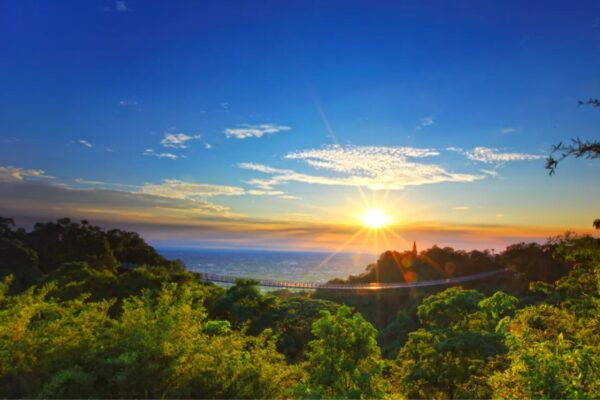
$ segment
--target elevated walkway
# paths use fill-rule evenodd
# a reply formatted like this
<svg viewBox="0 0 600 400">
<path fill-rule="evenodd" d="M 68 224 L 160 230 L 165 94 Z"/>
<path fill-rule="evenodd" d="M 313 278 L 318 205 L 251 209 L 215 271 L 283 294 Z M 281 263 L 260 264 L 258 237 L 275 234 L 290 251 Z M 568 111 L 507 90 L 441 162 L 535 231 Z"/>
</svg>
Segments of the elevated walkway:
<svg viewBox="0 0 600 400">
<path fill-rule="evenodd" d="M 494 276 L 503 273 L 511 272 L 509 268 L 497 270 L 470 275 L 434 280 L 410 282 L 381 283 L 347 284 L 337 284 L 309 282 L 302 282 L 271 280 L 257 279 L 246 277 L 237 277 L 201 272 L 202 280 L 207 281 L 220 283 L 235 284 L 236 280 L 241 279 L 250 279 L 258 282 L 257 286 L 276 288 L 299 289 L 314 290 L 318 289 L 325 290 L 376 290 L 397 289 L 417 287 L 448 285 L 482 279 Z"/>
</svg>

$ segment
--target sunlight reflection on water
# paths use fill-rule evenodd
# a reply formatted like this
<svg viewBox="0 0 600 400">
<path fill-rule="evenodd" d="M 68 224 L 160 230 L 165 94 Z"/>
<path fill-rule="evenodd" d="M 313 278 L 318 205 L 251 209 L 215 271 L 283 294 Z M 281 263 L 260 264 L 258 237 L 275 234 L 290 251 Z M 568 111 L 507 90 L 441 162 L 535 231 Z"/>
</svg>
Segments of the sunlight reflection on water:
<svg viewBox="0 0 600 400">
<path fill-rule="evenodd" d="M 203 272 L 240 277 L 263 279 L 311 282 L 325 282 L 334 278 L 345 278 L 349 275 L 362 273 L 368 264 L 375 262 L 375 255 L 361 255 L 357 257 L 353 254 L 345 253 L 338 254 L 328 259 L 326 264 L 315 269 L 330 254 L 324 253 L 302 252 L 282 252 L 237 250 L 204 250 L 158 249 L 161 254 L 170 259 L 181 259 L 189 270 L 196 272 Z"/>
</svg>

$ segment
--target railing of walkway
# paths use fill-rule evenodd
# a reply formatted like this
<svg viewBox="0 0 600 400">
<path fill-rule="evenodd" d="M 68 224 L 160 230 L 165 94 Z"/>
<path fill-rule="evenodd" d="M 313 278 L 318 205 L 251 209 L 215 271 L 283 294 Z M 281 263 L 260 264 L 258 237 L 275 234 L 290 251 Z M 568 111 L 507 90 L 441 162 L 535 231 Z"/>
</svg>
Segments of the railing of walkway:
<svg viewBox="0 0 600 400">
<path fill-rule="evenodd" d="M 395 289 L 431 286 L 446 285 L 482 279 L 503 273 L 512 271 L 508 268 L 502 269 L 464 276 L 442 279 L 425 281 L 407 282 L 383 283 L 345 284 L 337 284 L 309 282 L 303 282 L 285 281 L 245 278 L 223 275 L 208 273 L 201 273 L 203 281 L 234 284 L 239 279 L 251 279 L 258 282 L 258 286 L 279 288 L 302 289 L 308 289 L 313 290 L 317 289 L 332 290 L 374 290 Z"/>
</svg>

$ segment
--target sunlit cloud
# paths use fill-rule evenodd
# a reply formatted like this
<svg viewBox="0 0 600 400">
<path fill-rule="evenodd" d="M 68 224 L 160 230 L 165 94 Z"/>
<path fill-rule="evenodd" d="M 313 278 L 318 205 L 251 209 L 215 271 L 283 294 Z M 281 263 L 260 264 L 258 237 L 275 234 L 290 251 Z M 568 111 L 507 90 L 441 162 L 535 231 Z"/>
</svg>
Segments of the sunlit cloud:
<svg viewBox="0 0 600 400">
<path fill-rule="evenodd" d="M 98 218 L 124 220 L 137 221 L 145 220 L 150 221 L 191 221 L 202 217 L 221 218 L 228 218 L 233 215 L 227 207 L 207 200 L 169 197 L 142 192 L 138 190 L 99 188 L 75 188 L 62 183 L 52 183 L 30 180 L 26 181 L 0 182 L 0 210 L 11 215 L 35 215 L 53 217 L 69 216 L 87 218 Z"/>
<path fill-rule="evenodd" d="M 508 127 L 500 130 L 501 133 L 503 134 L 507 134 L 516 132 L 517 129 L 512 127 Z"/>
<path fill-rule="evenodd" d="M 262 164 L 252 163 L 239 163 L 239 167 L 243 169 L 255 171 L 264 173 L 269 174 L 281 174 L 294 173 L 294 171 L 287 169 L 281 169 L 268 166 Z"/>
<path fill-rule="evenodd" d="M 167 179 L 158 184 L 150 183 L 144 184 L 138 192 L 177 199 L 199 200 L 203 200 L 210 197 L 221 196 L 240 196 L 244 195 L 255 196 L 269 196 L 278 197 L 284 199 L 297 199 L 297 197 L 291 196 L 285 192 L 280 190 L 274 190 L 271 188 L 259 188 L 246 190 L 243 187 L 190 182 L 172 179 Z"/>
<path fill-rule="evenodd" d="M 177 133 L 165 132 L 164 137 L 160 142 L 163 147 L 168 148 L 184 149 L 189 147 L 188 141 L 195 139 L 200 139 L 202 135 L 197 135 L 191 136 L 184 133 Z"/>
<path fill-rule="evenodd" d="M 8 210 L 9 214 L 44 215 L 57 217 L 67 215 L 86 218 L 95 216 L 110 219 L 114 218 L 135 221 L 165 221 L 185 223 L 208 217 L 213 221 L 241 216 L 232 212 L 229 207 L 213 201 L 214 198 L 226 196 L 269 196 L 287 199 L 296 198 L 282 191 L 246 189 L 235 186 L 190 182 L 167 178 L 159 183 L 147 183 L 140 186 L 79 178 L 73 181 L 78 185 L 85 185 L 75 187 L 66 183 L 51 181 L 43 181 L 25 178 L 52 178 L 40 170 L 11 167 L 0 167 L 0 210 Z"/>
<path fill-rule="evenodd" d="M 247 193 L 251 195 L 262 196 L 280 196 L 285 195 L 285 192 L 280 191 L 276 190 L 268 190 L 252 189 L 247 191 Z"/>
<path fill-rule="evenodd" d="M 92 148 L 93 146 L 90 142 L 86 140 L 81 139 L 77 141 L 79 142 L 78 143 L 88 148 Z"/>
<path fill-rule="evenodd" d="M 9 166 L 0 167 L 0 182 L 18 182 L 23 181 L 27 177 L 44 177 L 51 178 L 48 176 L 44 175 L 44 171 L 39 169 L 27 169 Z"/>
<path fill-rule="evenodd" d="M 332 223 L 315 214 L 279 216 L 275 219 L 253 218 L 232 212 L 228 207 L 213 201 L 219 196 L 239 195 L 244 189 L 228 186 L 185 182 L 172 180 L 133 189 L 74 188 L 64 184 L 55 184 L 50 181 L 24 178 L 43 176 L 43 171 L 22 169 L 18 172 L 6 172 L 9 167 L 2 167 L 0 174 L 9 175 L 11 180 L 0 182 L 0 214 L 18 218 L 23 217 L 32 222 L 66 216 L 85 219 L 111 227 L 128 227 L 143 234 L 145 238 L 153 240 L 165 240 L 164 244 L 214 245 L 235 247 L 244 246 L 290 249 L 316 249 L 325 250 L 335 248 L 356 231 L 356 225 Z M 442 243 L 460 248 L 479 248 L 490 246 L 496 248 L 521 240 L 540 240 L 563 232 L 561 227 L 534 227 L 493 224 L 489 225 L 449 225 L 430 223 L 401 224 L 402 236 L 416 240 L 421 247 Z M 405 249 L 407 245 L 392 238 L 389 248 Z M 364 251 L 364 247 L 357 241 L 348 250 Z M 85 181 L 91 184 L 105 184 L 101 181 Z M 497 214 L 495 218 L 502 218 L 504 214 Z"/>
<path fill-rule="evenodd" d="M 426 164 L 408 159 L 431 157 L 439 155 L 436 150 L 424 148 L 399 147 L 351 146 L 328 146 L 323 148 L 290 153 L 284 157 L 290 160 L 299 160 L 318 170 L 337 173 L 337 176 L 330 176 L 301 173 L 288 169 L 280 169 L 261 164 L 251 163 L 238 164 L 240 168 L 273 175 L 266 179 L 255 178 L 247 182 L 261 188 L 267 190 L 284 183 L 293 182 L 326 185 L 356 186 L 365 187 L 375 190 L 399 190 L 408 186 L 412 186 L 445 182 L 471 182 L 483 178 L 480 175 L 453 173 L 436 164 Z"/>
<path fill-rule="evenodd" d="M 485 163 L 501 163 L 513 161 L 539 160 L 545 157 L 541 155 L 522 153 L 501 152 L 497 149 L 484 147 L 475 147 L 475 148 L 464 153 L 468 159 Z"/>
<path fill-rule="evenodd" d="M 291 195 L 285 194 L 278 196 L 280 199 L 291 200 L 301 200 L 302 198 L 303 197 Z"/>
<path fill-rule="evenodd" d="M 405 147 L 350 146 L 328 146 L 324 148 L 290 153 L 285 156 L 286 159 L 302 160 L 314 168 L 330 170 L 345 173 L 372 173 L 378 175 L 389 169 L 399 169 L 405 166 L 407 157 L 416 158 L 438 156 L 439 152 L 434 149 Z"/>
<path fill-rule="evenodd" d="M 268 134 L 275 134 L 280 132 L 285 131 L 291 130 L 291 127 L 283 125 L 266 124 L 256 125 L 251 125 L 245 124 L 239 126 L 235 128 L 229 128 L 224 131 L 226 137 L 229 138 L 241 139 L 252 138 L 260 138 Z"/>
<path fill-rule="evenodd" d="M 145 183 L 138 192 L 142 193 L 177 199 L 201 200 L 215 196 L 236 196 L 243 195 L 245 192 L 243 188 L 232 186 L 187 182 L 173 179 L 167 179 L 158 184 Z"/>
</svg>

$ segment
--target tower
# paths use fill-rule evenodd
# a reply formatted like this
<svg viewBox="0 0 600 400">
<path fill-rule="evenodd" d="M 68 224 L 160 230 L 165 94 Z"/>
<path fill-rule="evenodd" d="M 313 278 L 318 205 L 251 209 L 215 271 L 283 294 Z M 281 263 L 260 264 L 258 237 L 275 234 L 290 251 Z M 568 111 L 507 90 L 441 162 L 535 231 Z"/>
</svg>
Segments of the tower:
<svg viewBox="0 0 600 400">
<path fill-rule="evenodd" d="M 417 256 L 418 254 L 416 243 L 416 241 L 413 241 L 413 247 L 412 252 L 414 256 Z"/>
</svg>

